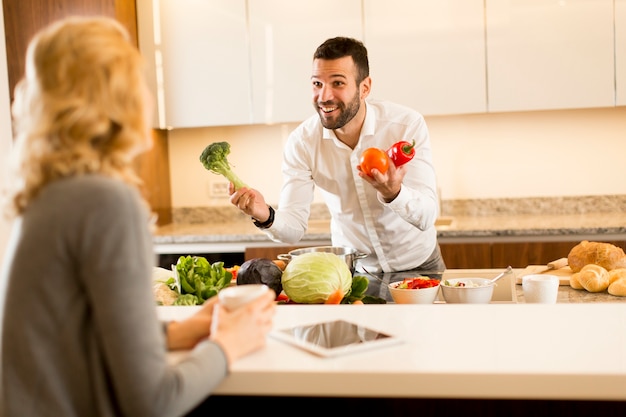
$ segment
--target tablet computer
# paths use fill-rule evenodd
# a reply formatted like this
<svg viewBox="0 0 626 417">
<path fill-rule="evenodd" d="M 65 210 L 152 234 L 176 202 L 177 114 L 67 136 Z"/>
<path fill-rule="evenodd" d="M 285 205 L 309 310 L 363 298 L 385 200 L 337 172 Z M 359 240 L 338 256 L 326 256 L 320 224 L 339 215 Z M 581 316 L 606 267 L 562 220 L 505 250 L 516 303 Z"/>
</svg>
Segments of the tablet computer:
<svg viewBox="0 0 626 417">
<path fill-rule="evenodd" d="M 269 333 L 272 337 L 303 349 L 318 356 L 327 357 L 356 352 L 368 349 L 393 345 L 402 341 L 399 337 L 361 325 L 344 320 L 334 320 L 316 323 L 300 325 L 292 327 L 274 330 Z"/>
</svg>

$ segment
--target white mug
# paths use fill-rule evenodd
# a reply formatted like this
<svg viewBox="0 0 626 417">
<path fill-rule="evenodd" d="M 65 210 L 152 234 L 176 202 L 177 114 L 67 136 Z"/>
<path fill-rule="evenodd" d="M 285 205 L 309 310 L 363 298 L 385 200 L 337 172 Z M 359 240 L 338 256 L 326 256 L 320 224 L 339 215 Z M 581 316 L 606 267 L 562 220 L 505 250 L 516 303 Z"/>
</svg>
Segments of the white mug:
<svg viewBox="0 0 626 417">
<path fill-rule="evenodd" d="M 542 274 L 530 274 L 532 275 L 527 275 L 522 278 L 522 285 L 524 297 L 526 303 L 533 303 L 554 304 L 557 302 L 557 298 L 559 286 L 559 279 L 556 275 Z"/>
<path fill-rule="evenodd" d="M 234 310 L 250 302 L 259 297 L 267 291 L 269 287 L 263 284 L 247 284 L 245 285 L 237 285 L 228 287 L 223 289 L 218 292 L 218 299 L 227 309 Z"/>
</svg>

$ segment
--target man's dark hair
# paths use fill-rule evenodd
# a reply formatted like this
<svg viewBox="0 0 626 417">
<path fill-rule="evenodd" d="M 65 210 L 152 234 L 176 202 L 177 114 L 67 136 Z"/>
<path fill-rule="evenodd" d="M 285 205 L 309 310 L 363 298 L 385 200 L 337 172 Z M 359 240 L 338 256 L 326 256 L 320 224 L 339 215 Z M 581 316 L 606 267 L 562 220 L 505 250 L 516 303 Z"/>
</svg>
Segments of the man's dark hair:
<svg viewBox="0 0 626 417">
<path fill-rule="evenodd" d="M 335 37 L 327 40 L 318 47 L 315 52 L 313 58 L 317 59 L 332 60 L 342 58 L 347 56 L 351 56 L 358 70 L 357 79 L 357 85 L 361 83 L 365 78 L 369 76 L 369 66 L 367 50 L 362 42 L 353 38 L 343 37 Z"/>
</svg>

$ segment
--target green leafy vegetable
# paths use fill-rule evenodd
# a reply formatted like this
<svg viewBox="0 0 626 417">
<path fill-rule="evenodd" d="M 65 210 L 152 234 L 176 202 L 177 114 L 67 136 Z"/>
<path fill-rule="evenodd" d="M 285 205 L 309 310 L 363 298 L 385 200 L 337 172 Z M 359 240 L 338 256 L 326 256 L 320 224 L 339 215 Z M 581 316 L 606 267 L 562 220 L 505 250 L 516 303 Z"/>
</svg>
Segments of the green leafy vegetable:
<svg viewBox="0 0 626 417">
<path fill-rule="evenodd" d="M 368 278 L 362 275 L 355 275 L 352 279 L 352 283 L 350 291 L 346 295 L 341 302 L 341 304 L 352 304 L 357 301 L 361 301 L 364 304 L 387 304 L 385 299 L 365 294 L 366 291 L 369 285 L 369 281 Z"/>
<path fill-rule="evenodd" d="M 294 257 L 290 260 L 282 274 L 282 283 L 285 294 L 293 301 L 297 303 L 320 304 L 327 302 L 332 295 L 341 292 L 341 298 L 350 291 L 352 283 L 352 274 L 346 263 L 338 256 L 329 252 L 309 252 Z"/>
<path fill-rule="evenodd" d="M 212 264 L 208 262 L 206 258 L 199 256 L 193 256 L 180 256 L 177 262 L 176 267 L 181 286 L 181 295 L 191 295 L 195 296 L 197 300 L 197 304 L 201 304 L 208 299 L 214 296 L 222 289 L 229 285 L 232 279 L 232 273 L 224 268 L 224 263 L 220 261 Z M 185 305 L 195 305 L 193 304 L 182 304 Z M 186 300 L 190 300 L 189 296 Z"/>
<path fill-rule="evenodd" d="M 207 145 L 201 154 L 200 160 L 206 169 L 216 174 L 224 176 L 227 179 L 233 184 L 236 190 L 247 185 L 233 172 L 227 157 L 230 153 L 230 144 L 227 142 L 217 142 Z"/>
<path fill-rule="evenodd" d="M 196 296 L 192 294 L 184 294 L 180 296 L 174 301 L 173 305 L 178 306 L 190 306 L 197 305 L 201 304 Z"/>
<path fill-rule="evenodd" d="M 361 275 L 357 275 L 352 278 L 352 282 L 350 291 L 346 294 L 341 302 L 343 304 L 350 304 L 355 301 L 359 301 L 363 299 L 364 294 L 368 287 L 369 282 L 367 278 Z"/>
</svg>

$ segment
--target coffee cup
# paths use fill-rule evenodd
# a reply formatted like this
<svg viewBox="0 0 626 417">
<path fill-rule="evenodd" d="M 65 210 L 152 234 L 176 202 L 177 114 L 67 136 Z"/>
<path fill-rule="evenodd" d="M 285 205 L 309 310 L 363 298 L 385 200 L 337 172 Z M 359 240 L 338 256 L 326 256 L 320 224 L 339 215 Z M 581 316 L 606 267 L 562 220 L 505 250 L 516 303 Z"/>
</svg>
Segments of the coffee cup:
<svg viewBox="0 0 626 417">
<path fill-rule="evenodd" d="M 542 274 L 530 274 L 532 275 L 527 275 L 522 278 L 522 285 L 524 297 L 526 303 L 533 303 L 554 304 L 557 302 L 557 298 L 559 286 L 559 279 L 556 275 Z"/>
<path fill-rule="evenodd" d="M 228 287 L 223 289 L 218 292 L 218 296 L 219 302 L 225 306 L 229 310 L 234 310 L 256 299 L 266 292 L 270 288 L 266 285 L 262 284 L 246 284 L 244 285 L 237 285 Z"/>
</svg>

